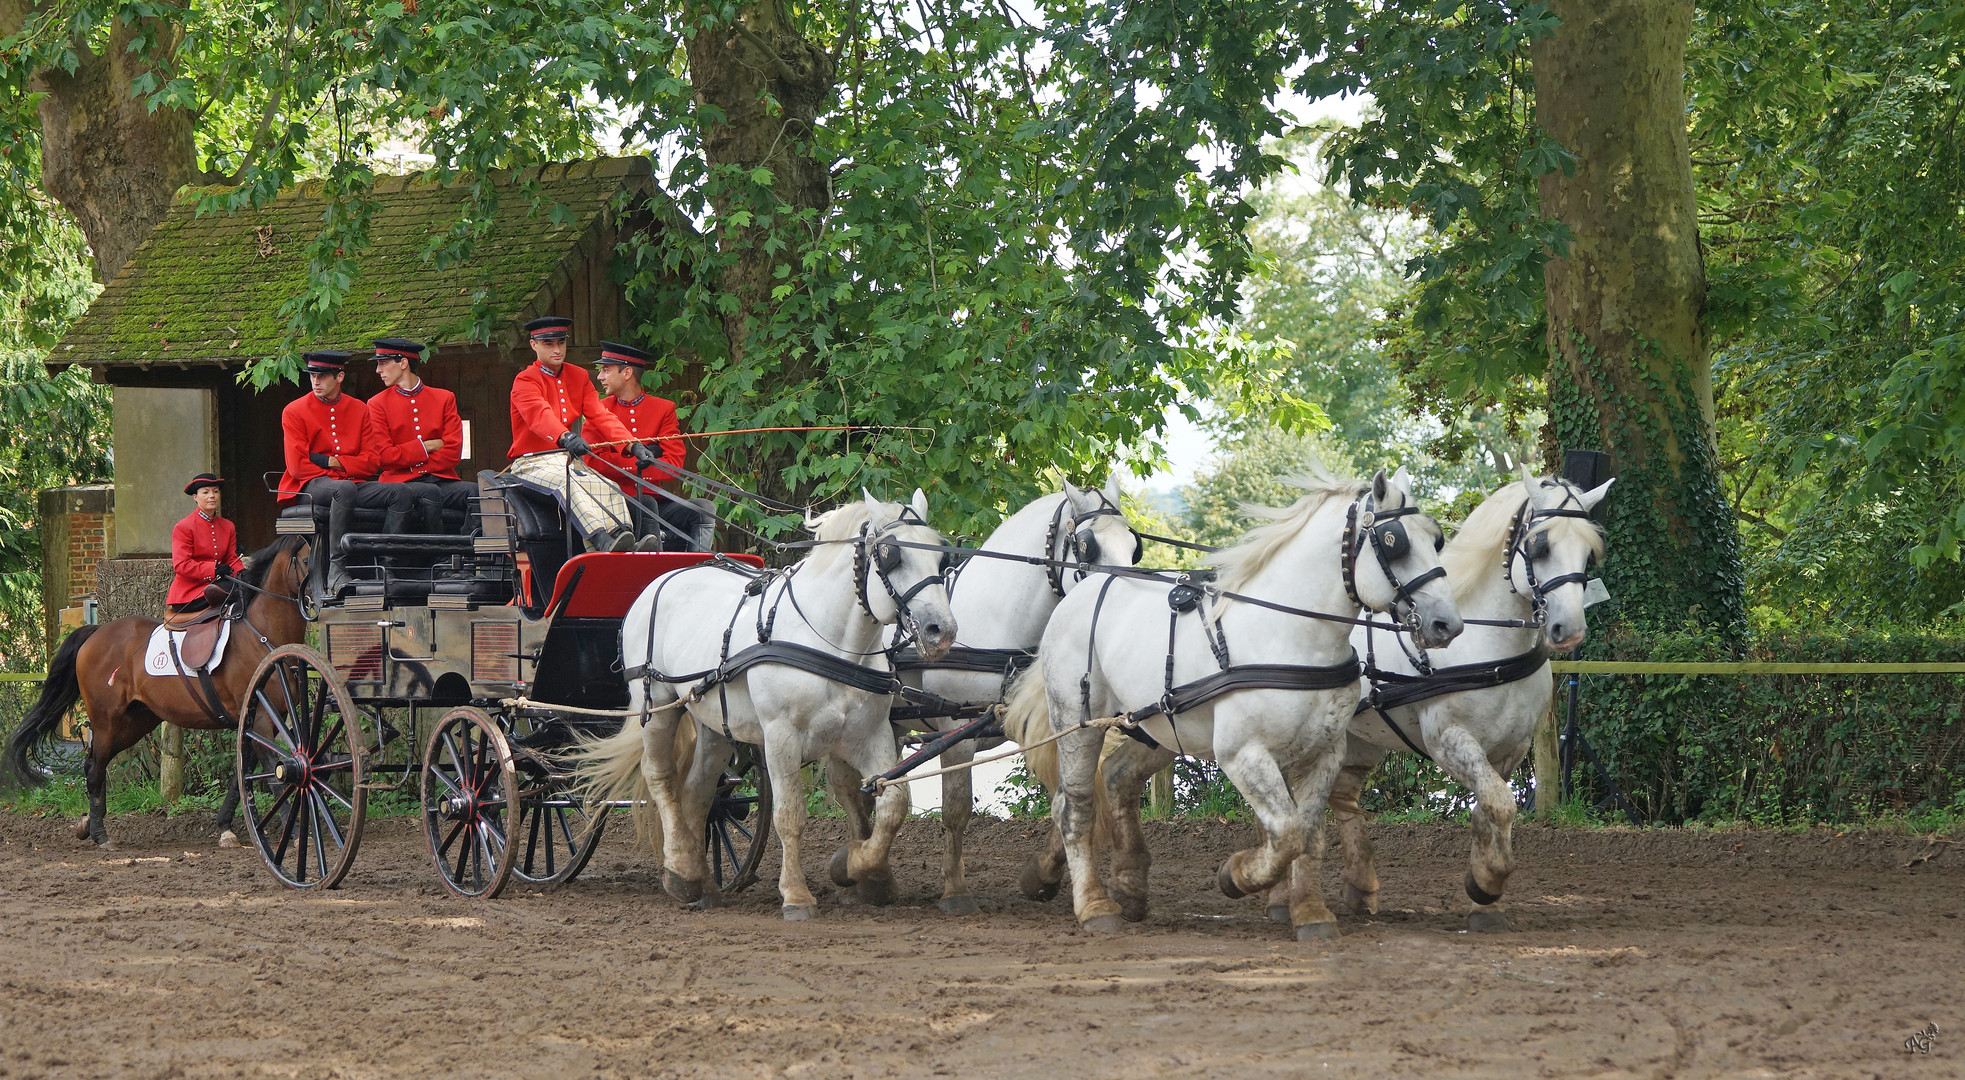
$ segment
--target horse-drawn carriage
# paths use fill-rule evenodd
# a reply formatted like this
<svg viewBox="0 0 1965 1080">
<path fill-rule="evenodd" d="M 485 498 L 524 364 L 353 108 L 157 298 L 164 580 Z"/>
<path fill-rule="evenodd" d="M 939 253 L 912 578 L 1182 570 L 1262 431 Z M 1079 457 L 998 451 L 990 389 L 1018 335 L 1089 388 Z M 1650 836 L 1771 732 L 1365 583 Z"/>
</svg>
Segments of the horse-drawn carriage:
<svg viewBox="0 0 1965 1080">
<path fill-rule="evenodd" d="M 281 646 L 264 657 L 251 679 L 237 725 L 239 790 L 251 840 L 276 878 L 295 888 L 333 887 L 349 872 L 372 805 L 420 813 L 438 873 L 453 894 L 493 898 L 514 878 L 541 886 L 563 883 L 580 873 L 600 839 L 610 804 L 585 801 L 573 794 L 564 752 L 578 740 L 618 730 L 629 695 L 618 662 L 621 618 L 646 585 L 665 574 L 717 558 L 761 565 L 754 555 L 581 552 L 554 499 L 499 474 L 486 473 L 467 530 L 455 535 L 348 534 L 341 540 L 355 579 L 352 587 L 318 601 L 319 650 L 298 644 Z M 752 755 L 741 752 L 720 783 L 704 841 L 720 887 L 733 892 L 754 880 L 770 823 L 770 789 Z M 279 532 L 324 537 L 324 523 L 304 499 L 279 518 Z"/>
</svg>

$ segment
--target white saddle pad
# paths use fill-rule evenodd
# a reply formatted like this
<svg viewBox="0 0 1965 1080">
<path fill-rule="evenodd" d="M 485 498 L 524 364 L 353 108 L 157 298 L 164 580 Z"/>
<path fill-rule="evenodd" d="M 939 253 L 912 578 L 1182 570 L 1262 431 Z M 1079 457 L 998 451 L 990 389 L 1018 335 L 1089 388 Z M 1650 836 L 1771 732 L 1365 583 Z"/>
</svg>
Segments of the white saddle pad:
<svg viewBox="0 0 1965 1080">
<path fill-rule="evenodd" d="M 162 624 L 153 629 L 146 647 L 144 669 L 146 674 L 154 676 L 191 675 L 193 671 L 181 670 L 174 658 L 173 647 L 181 648 L 186 631 L 171 632 Z M 211 659 L 206 667 L 207 671 L 215 669 L 222 660 L 229 637 L 230 624 L 228 620 L 221 625 L 217 642 Z"/>
</svg>

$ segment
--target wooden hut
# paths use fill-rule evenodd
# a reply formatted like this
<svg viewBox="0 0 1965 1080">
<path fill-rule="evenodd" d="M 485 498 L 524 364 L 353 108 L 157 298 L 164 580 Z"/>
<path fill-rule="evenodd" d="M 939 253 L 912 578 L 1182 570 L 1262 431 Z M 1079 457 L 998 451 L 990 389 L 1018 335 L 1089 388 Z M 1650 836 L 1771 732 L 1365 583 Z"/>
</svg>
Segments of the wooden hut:
<svg viewBox="0 0 1965 1080">
<path fill-rule="evenodd" d="M 195 201 L 211 189 L 190 189 L 47 358 L 51 368 L 80 364 L 115 391 L 116 559 L 154 562 L 169 551 L 170 527 L 190 508 L 180 492 L 185 477 L 212 468 L 226 478 L 223 501 L 246 549 L 272 540 L 276 508 L 262 475 L 282 469 L 281 410 L 306 390 L 302 382 L 256 390 L 239 380 L 248 364 L 280 353 L 288 322 L 280 309 L 304 293 L 309 244 L 318 236 L 326 207 L 318 183 L 290 190 L 258 210 L 196 214 Z M 377 336 L 405 336 L 435 346 L 419 373 L 431 383 L 455 391 L 467 430 L 461 476 L 504 465 L 510 439 L 509 386 L 531 355 L 519 327 L 531 318 L 554 313 L 575 319 L 570 359 L 585 365 L 597 355 L 599 341 L 627 336 L 633 323 L 609 266 L 620 240 L 632 230 L 653 228 L 655 189 L 648 160 L 637 157 L 586 161 L 496 176 L 500 198 L 495 225 L 461 264 L 443 267 L 424 255 L 452 229 L 468 189 L 416 176 L 378 179 L 370 238 L 333 331 L 303 347 L 366 351 Z M 345 390 L 366 399 L 381 388 L 371 365 L 359 361 L 351 367 Z"/>
</svg>

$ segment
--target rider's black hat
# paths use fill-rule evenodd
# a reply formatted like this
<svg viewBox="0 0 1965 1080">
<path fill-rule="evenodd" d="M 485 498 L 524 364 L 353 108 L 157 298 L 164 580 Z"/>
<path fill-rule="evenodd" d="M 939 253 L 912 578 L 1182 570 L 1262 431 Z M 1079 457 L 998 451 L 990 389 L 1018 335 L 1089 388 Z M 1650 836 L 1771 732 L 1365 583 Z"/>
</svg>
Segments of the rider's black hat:
<svg viewBox="0 0 1965 1080">
<path fill-rule="evenodd" d="M 209 486 L 216 486 L 225 482 L 212 472 L 201 472 L 192 478 L 190 482 L 185 486 L 184 491 L 186 495 L 195 495 L 198 489 Z"/>
<path fill-rule="evenodd" d="M 596 364 L 619 364 L 643 371 L 653 359 L 652 355 L 644 351 L 628 345 L 605 341 L 601 341 L 601 352 Z"/>
<path fill-rule="evenodd" d="M 420 360 L 425 347 L 422 343 L 403 338 L 387 337 L 374 339 L 375 354 L 377 359 L 388 357 L 401 357 L 412 361 Z"/>
<path fill-rule="evenodd" d="M 531 341 L 548 341 L 565 340 L 570 337 L 572 319 L 559 316 L 547 316 L 534 319 L 523 325 Z"/>
<path fill-rule="evenodd" d="M 352 359 L 352 354 L 344 351 L 324 350 L 304 353 L 305 369 L 309 374 L 344 374 L 348 362 Z"/>
</svg>

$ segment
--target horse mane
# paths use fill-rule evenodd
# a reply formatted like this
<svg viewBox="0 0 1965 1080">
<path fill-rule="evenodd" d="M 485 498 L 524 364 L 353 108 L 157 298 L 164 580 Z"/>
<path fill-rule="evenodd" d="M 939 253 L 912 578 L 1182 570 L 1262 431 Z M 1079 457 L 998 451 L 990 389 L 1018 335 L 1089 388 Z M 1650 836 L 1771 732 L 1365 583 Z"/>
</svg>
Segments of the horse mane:
<svg viewBox="0 0 1965 1080">
<path fill-rule="evenodd" d="M 830 541 L 842 541 L 854 538 L 871 517 L 867 503 L 863 500 L 854 500 L 816 517 L 808 517 L 805 526 L 821 542 L 807 560 L 814 572 L 825 569 L 832 561 L 849 554 L 849 545 Z"/>
<path fill-rule="evenodd" d="M 1503 486 L 1484 499 L 1470 514 L 1441 552 L 1440 561 L 1446 571 L 1457 604 L 1469 602 L 1483 575 L 1501 573 L 1500 562 L 1511 524 L 1520 511 L 1527 492 L 1522 482 L 1517 480 Z M 1579 531 L 1599 560 L 1605 554 L 1605 545 L 1601 530 L 1593 522 L 1575 518 L 1553 518 L 1541 527 Z M 1557 479 L 1557 483 L 1580 495 L 1568 481 Z"/>
<path fill-rule="evenodd" d="M 1239 591 L 1268 565 L 1285 545 L 1304 529 L 1313 516 L 1334 498 L 1354 498 L 1369 488 L 1365 481 L 1332 478 L 1313 462 L 1308 464 L 1304 472 L 1279 478 L 1280 482 L 1307 492 L 1286 509 L 1243 503 L 1241 510 L 1250 516 L 1270 519 L 1270 523 L 1250 529 L 1232 546 L 1210 556 L 1207 562 L 1219 569 L 1219 587 L 1229 591 Z"/>
<path fill-rule="evenodd" d="M 238 576 L 242 583 L 253 588 L 264 588 L 266 579 L 271 567 L 279 557 L 296 551 L 313 540 L 312 534 L 289 534 L 279 536 L 273 542 L 245 556 L 246 567 Z"/>
</svg>

